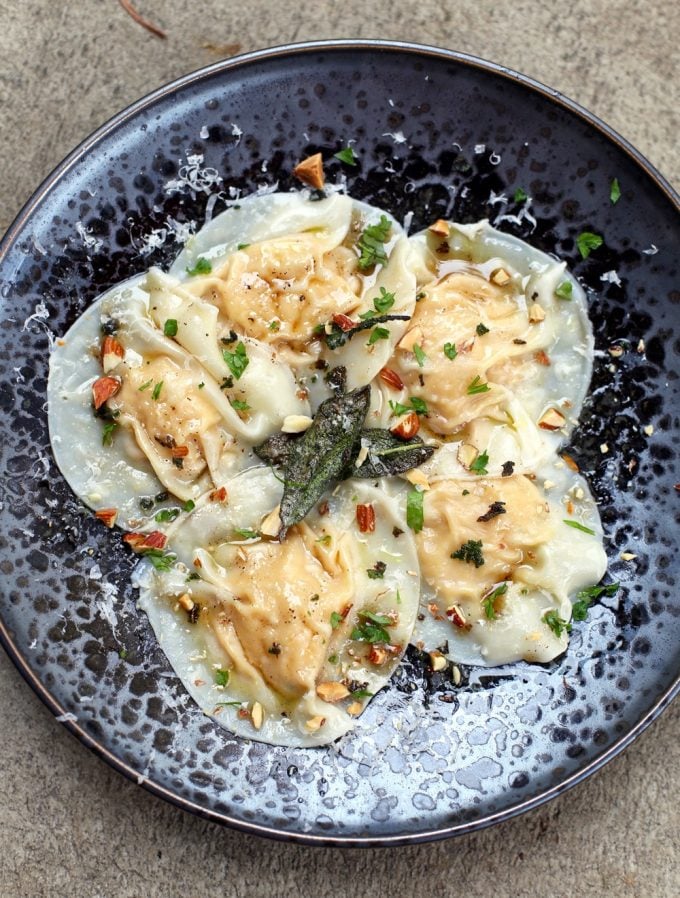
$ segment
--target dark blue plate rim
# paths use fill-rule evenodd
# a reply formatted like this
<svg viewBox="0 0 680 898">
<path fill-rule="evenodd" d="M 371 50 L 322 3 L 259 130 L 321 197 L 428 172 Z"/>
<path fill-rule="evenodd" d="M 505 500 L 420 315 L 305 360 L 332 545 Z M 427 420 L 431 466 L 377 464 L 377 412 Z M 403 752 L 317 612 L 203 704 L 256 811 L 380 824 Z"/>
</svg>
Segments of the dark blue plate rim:
<svg viewBox="0 0 680 898">
<path fill-rule="evenodd" d="M 406 52 L 425 58 L 431 57 L 447 60 L 485 71 L 519 83 L 553 103 L 575 114 L 628 154 L 680 212 L 680 196 L 658 170 L 621 135 L 596 116 L 558 91 L 509 68 L 466 53 L 410 42 L 364 39 L 314 41 L 288 44 L 244 54 L 212 64 L 170 82 L 136 101 L 114 116 L 78 145 L 45 179 L 21 209 L 0 242 L 0 267 L 19 233 L 43 200 L 65 174 L 91 149 L 141 110 L 151 108 L 158 100 L 217 73 L 232 72 L 242 66 L 262 60 L 322 51 L 329 52 L 351 49 L 374 50 L 381 52 Z M 639 721 L 600 755 L 583 768 L 557 785 L 502 811 L 472 821 L 413 834 L 375 837 L 320 836 L 279 830 L 261 824 L 245 822 L 216 811 L 211 811 L 147 779 L 139 783 L 137 772 L 93 738 L 75 721 L 68 719 L 65 711 L 41 682 L 15 644 L 4 623 L 0 618 L 0 643 L 30 687 L 55 716 L 65 716 L 64 725 L 83 744 L 115 769 L 150 792 L 198 816 L 243 832 L 283 841 L 318 846 L 353 847 L 392 847 L 438 840 L 471 833 L 504 821 L 536 808 L 580 783 L 600 769 L 628 746 L 661 714 L 680 691 L 680 672 L 666 691 Z"/>
</svg>

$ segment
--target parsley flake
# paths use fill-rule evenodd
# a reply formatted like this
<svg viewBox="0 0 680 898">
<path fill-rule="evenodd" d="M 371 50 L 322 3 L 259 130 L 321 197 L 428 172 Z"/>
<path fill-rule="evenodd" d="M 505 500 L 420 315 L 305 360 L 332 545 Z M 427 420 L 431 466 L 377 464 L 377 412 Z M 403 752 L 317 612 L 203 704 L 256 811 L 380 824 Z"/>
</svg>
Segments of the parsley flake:
<svg viewBox="0 0 680 898">
<path fill-rule="evenodd" d="M 102 435 L 102 446 L 108 447 L 112 445 L 114 432 L 119 425 L 116 421 L 106 421 L 103 426 Z"/>
<path fill-rule="evenodd" d="M 161 380 L 155 385 L 151 395 L 153 400 L 156 401 L 159 399 L 160 395 L 164 383 L 165 382 Z"/>
<path fill-rule="evenodd" d="M 577 247 L 582 258 L 585 259 L 590 255 L 591 251 L 598 249 L 604 242 L 603 237 L 595 233 L 586 231 L 579 234 L 576 239 Z"/>
<path fill-rule="evenodd" d="M 424 524 L 424 511 L 423 507 L 424 501 L 424 494 L 421 490 L 413 489 L 408 492 L 407 497 L 407 511 L 406 518 L 408 527 L 416 533 L 420 532 L 423 528 Z"/>
<path fill-rule="evenodd" d="M 239 411 L 249 411 L 251 408 L 248 403 L 242 400 L 234 399 L 230 399 L 229 401 L 231 405 L 234 410 Z"/>
<path fill-rule="evenodd" d="M 563 523 L 573 528 L 585 533 L 589 535 L 595 535 L 595 531 L 577 521 L 568 519 L 564 519 Z"/>
<path fill-rule="evenodd" d="M 179 516 L 180 512 L 180 508 L 171 508 L 169 509 L 162 509 L 156 514 L 154 520 L 160 523 L 172 522 Z"/>
<path fill-rule="evenodd" d="M 585 588 L 577 593 L 577 601 L 573 604 L 572 611 L 572 619 L 578 621 L 582 621 L 586 619 L 589 607 L 591 603 L 602 596 L 613 597 L 618 591 L 620 584 L 615 582 L 601 586 L 594 586 Z"/>
<path fill-rule="evenodd" d="M 466 391 L 468 395 L 474 395 L 484 393 L 490 390 L 488 383 L 481 382 L 481 378 L 478 374 L 468 386 Z"/>
<path fill-rule="evenodd" d="M 166 319 L 164 326 L 164 335 L 170 337 L 176 336 L 178 329 L 178 323 L 176 319 Z"/>
<path fill-rule="evenodd" d="M 395 303 L 395 294 L 387 291 L 384 287 L 380 287 L 380 295 L 374 298 L 373 301 L 374 306 L 377 312 L 383 314 L 389 311 Z"/>
<path fill-rule="evenodd" d="M 229 671 L 225 669 L 219 669 L 215 671 L 214 677 L 216 685 L 224 687 L 228 685 L 230 677 Z"/>
<path fill-rule="evenodd" d="M 194 510 L 195 506 L 195 504 L 193 500 L 188 500 L 183 504 L 182 509 L 184 512 L 188 513 Z"/>
<path fill-rule="evenodd" d="M 423 367 L 427 357 L 423 350 L 418 344 L 414 344 L 413 349 L 414 354 L 419 367 Z"/>
<path fill-rule="evenodd" d="M 481 321 L 476 327 L 476 332 L 479 337 L 483 336 L 489 332 L 489 328 L 485 326 Z"/>
<path fill-rule="evenodd" d="M 561 618 L 555 609 L 551 609 L 543 615 L 543 620 L 558 638 L 565 632 L 570 633 L 572 628 L 570 623 Z"/>
<path fill-rule="evenodd" d="M 337 612 L 332 612 L 330 616 L 330 623 L 333 630 L 337 629 L 342 623 L 344 619 L 342 615 Z"/>
<path fill-rule="evenodd" d="M 242 538 L 247 540 L 256 539 L 260 538 L 260 533 L 251 529 L 245 528 L 233 528 L 236 535 Z"/>
<path fill-rule="evenodd" d="M 508 586 L 507 582 L 504 582 L 494 589 L 487 595 L 483 597 L 482 602 L 486 618 L 490 620 L 497 618 L 497 613 L 495 607 L 496 600 L 507 592 Z"/>
<path fill-rule="evenodd" d="M 149 559 L 154 568 L 161 572 L 166 572 L 170 570 L 177 559 L 176 555 L 170 553 L 166 553 L 159 549 L 152 548 L 144 551 L 142 554 Z"/>
<path fill-rule="evenodd" d="M 450 557 L 470 564 L 474 564 L 475 568 L 483 566 L 485 562 L 482 551 L 482 541 L 468 540 L 456 551 L 451 553 Z"/>
<path fill-rule="evenodd" d="M 152 384 L 154 379 L 150 379 L 139 387 L 138 391 L 142 392 L 149 388 Z"/>
<path fill-rule="evenodd" d="M 227 350 L 223 350 L 222 354 L 225 362 L 229 368 L 233 376 L 237 381 L 242 376 L 249 363 L 245 345 L 239 341 L 234 352 Z"/>
<path fill-rule="evenodd" d="M 446 342 L 443 348 L 443 351 L 445 355 L 449 360 L 453 360 L 457 357 L 458 353 L 455 343 Z"/>
<path fill-rule="evenodd" d="M 394 400 L 389 400 L 389 405 L 392 411 L 393 415 L 399 417 L 413 411 L 420 415 L 428 415 L 428 408 L 425 400 L 418 397 L 409 397 L 409 404 L 404 404 Z"/>
<path fill-rule="evenodd" d="M 237 246 L 237 251 L 241 251 L 250 246 L 250 243 L 239 243 Z"/>
<path fill-rule="evenodd" d="M 344 163 L 351 166 L 356 166 L 357 164 L 356 158 L 352 146 L 347 146 L 334 155 L 334 159 L 335 158 Z"/>
<path fill-rule="evenodd" d="M 570 280 L 563 280 L 558 286 L 555 291 L 555 295 L 559 298 L 566 300 L 572 300 L 573 285 Z"/>
<path fill-rule="evenodd" d="M 188 276 L 204 275 L 212 272 L 212 265 L 210 261 L 203 257 L 199 257 L 193 267 L 187 267 L 186 269 Z"/>
<path fill-rule="evenodd" d="M 528 195 L 522 187 L 518 187 L 514 192 L 513 199 L 515 203 L 520 203 L 524 202 L 528 199 Z"/>
<path fill-rule="evenodd" d="M 615 178 L 611 181 L 610 192 L 610 200 L 613 205 L 617 203 L 621 196 L 621 192 L 619 183 L 617 178 Z"/>
<path fill-rule="evenodd" d="M 380 340 L 389 339 L 390 333 L 387 328 L 378 326 L 374 328 L 367 343 L 369 346 L 373 345 Z"/>
<path fill-rule="evenodd" d="M 383 579 L 387 567 L 386 563 L 382 561 L 377 561 L 373 568 L 367 569 L 367 574 L 370 579 Z"/>
<path fill-rule="evenodd" d="M 358 245 L 361 255 L 357 266 L 363 271 L 367 270 L 377 264 L 384 264 L 388 259 L 383 245 L 389 239 L 391 228 L 391 222 L 385 215 L 381 215 L 379 222 L 374 225 L 368 225 L 359 238 Z"/>
</svg>

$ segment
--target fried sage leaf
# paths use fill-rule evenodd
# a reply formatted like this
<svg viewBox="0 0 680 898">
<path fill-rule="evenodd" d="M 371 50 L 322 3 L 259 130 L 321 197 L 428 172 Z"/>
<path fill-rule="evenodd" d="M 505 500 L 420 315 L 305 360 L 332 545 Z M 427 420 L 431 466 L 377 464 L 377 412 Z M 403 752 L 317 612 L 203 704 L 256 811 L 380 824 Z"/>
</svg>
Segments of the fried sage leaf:
<svg viewBox="0 0 680 898">
<path fill-rule="evenodd" d="M 284 491 L 279 510 L 281 525 L 278 539 L 283 539 L 288 529 L 303 519 L 332 483 L 341 478 L 353 455 L 370 402 L 370 386 L 365 386 L 349 393 L 325 400 L 319 407 L 312 424 L 288 450 L 286 460 L 283 465 L 284 481 Z"/>
<path fill-rule="evenodd" d="M 354 327 L 346 331 L 333 322 L 331 325 L 331 332 L 323 334 L 327 344 L 330 349 L 336 349 L 342 346 L 358 333 L 364 330 L 371 329 L 376 325 L 387 322 L 394 321 L 406 321 L 410 320 L 410 316 L 406 315 L 387 314 L 375 316 L 357 323 Z"/>
<path fill-rule="evenodd" d="M 389 430 L 374 428 L 361 431 L 359 446 L 353 455 L 352 463 L 344 473 L 344 477 L 373 478 L 398 475 L 419 466 L 429 459 L 434 452 L 434 447 L 428 446 L 418 437 L 405 441 L 393 435 Z M 355 461 L 363 446 L 368 450 L 368 454 L 360 466 L 355 467 Z"/>
<path fill-rule="evenodd" d="M 253 448 L 257 456 L 267 464 L 275 466 L 285 466 L 296 442 L 300 441 L 302 434 L 293 434 L 280 432 L 274 434 L 269 437 L 261 444 Z"/>
</svg>

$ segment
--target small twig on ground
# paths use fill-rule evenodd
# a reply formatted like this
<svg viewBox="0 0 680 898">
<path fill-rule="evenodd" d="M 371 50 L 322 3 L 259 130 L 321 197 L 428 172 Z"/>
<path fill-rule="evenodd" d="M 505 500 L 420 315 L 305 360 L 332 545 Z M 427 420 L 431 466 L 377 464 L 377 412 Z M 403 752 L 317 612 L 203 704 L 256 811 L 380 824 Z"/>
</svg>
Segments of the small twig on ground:
<svg viewBox="0 0 680 898">
<path fill-rule="evenodd" d="M 202 49 L 204 49 L 216 55 L 223 56 L 231 56 L 239 53 L 242 49 L 242 45 L 238 43 L 222 44 L 217 44 L 206 41 L 201 44 Z"/>
<path fill-rule="evenodd" d="M 161 39 L 165 39 L 167 36 L 166 32 L 144 17 L 137 11 L 129 0 L 118 0 L 125 12 L 129 14 L 133 20 L 150 32 Z"/>
</svg>

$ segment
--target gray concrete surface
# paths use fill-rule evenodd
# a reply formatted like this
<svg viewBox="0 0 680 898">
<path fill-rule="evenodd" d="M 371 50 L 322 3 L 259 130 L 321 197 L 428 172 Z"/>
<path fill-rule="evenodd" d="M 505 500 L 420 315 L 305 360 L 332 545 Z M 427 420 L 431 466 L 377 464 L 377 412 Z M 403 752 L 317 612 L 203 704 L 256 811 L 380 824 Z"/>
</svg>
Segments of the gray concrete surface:
<svg viewBox="0 0 680 898">
<path fill-rule="evenodd" d="M 618 759 L 584 785 L 525 817 L 461 840 L 390 851 L 313 850 L 255 840 L 190 817 L 128 783 L 87 752 L 60 727 L 27 688 L 4 654 L 0 656 L 0 898 L 129 898 L 311 896 L 318 898 L 395 895 L 519 898 L 602 898 L 675 898 L 680 892 L 680 773 L 680 704 L 674 707 Z M 658 0 L 643 5 L 635 0 L 544 0 L 471 0 L 393 3 L 344 0 L 329 9 L 320 2 L 196 0 L 190 3 L 138 0 L 139 8 L 168 30 L 168 41 L 159 41 L 129 20 L 115 0 L 0 0 L 0 233 L 36 185 L 75 144 L 121 107 L 166 81 L 224 56 L 219 46 L 238 43 L 245 50 L 296 40 L 337 37 L 377 37 L 420 40 L 465 51 L 512 66 L 566 93 L 597 113 L 638 147 L 676 186 L 679 179 L 677 83 L 680 12 L 676 5 Z"/>
</svg>

